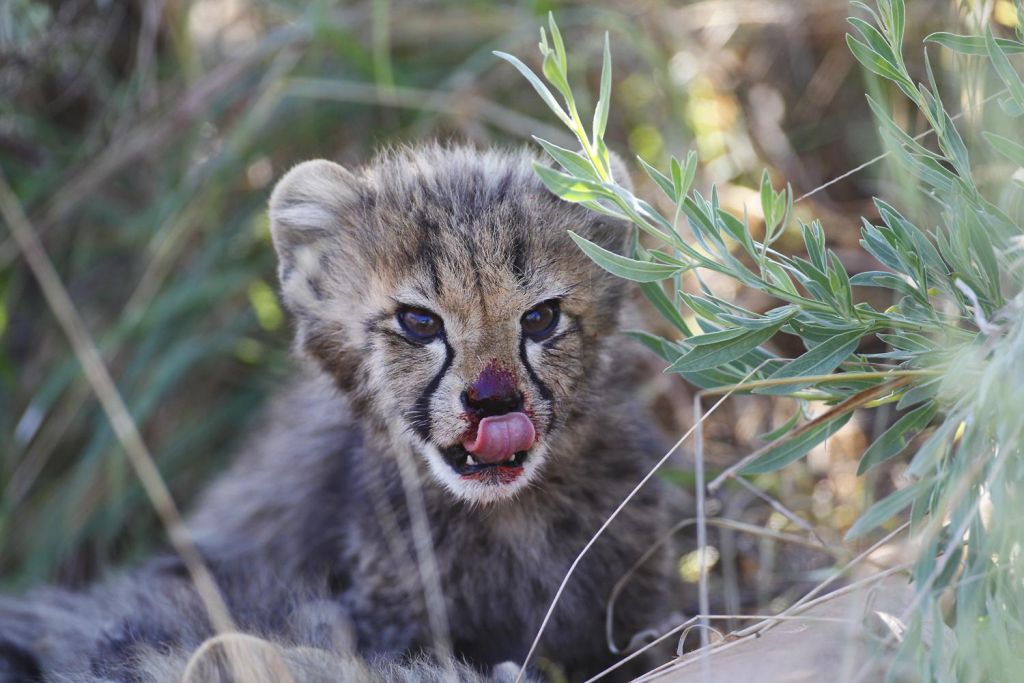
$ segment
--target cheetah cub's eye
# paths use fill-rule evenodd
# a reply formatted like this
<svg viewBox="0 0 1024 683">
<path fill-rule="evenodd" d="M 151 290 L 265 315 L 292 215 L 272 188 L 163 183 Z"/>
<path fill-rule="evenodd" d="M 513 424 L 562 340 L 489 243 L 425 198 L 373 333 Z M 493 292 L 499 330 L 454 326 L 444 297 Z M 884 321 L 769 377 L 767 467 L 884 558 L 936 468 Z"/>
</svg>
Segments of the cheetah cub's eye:
<svg viewBox="0 0 1024 683">
<path fill-rule="evenodd" d="M 440 317 L 429 311 L 418 308 L 404 307 L 397 312 L 397 319 L 400 326 L 406 335 L 413 341 L 421 343 L 427 343 L 439 337 L 443 330 L 443 323 Z"/>
<path fill-rule="evenodd" d="M 524 335 L 536 341 L 540 341 L 550 336 L 557 327 L 560 316 L 559 302 L 555 300 L 549 300 L 539 304 L 525 313 L 521 319 L 521 325 Z"/>
</svg>

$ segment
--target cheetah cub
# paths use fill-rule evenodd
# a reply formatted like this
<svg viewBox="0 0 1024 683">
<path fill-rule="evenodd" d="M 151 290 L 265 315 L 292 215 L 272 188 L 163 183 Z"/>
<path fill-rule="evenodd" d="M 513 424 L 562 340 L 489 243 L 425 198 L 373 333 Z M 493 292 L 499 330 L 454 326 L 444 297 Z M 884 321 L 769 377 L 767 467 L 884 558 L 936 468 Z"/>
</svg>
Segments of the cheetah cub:
<svg viewBox="0 0 1024 683">
<path fill-rule="evenodd" d="M 337 671 L 377 671 L 375 680 L 433 680 L 437 669 L 415 664 L 449 646 L 466 681 L 506 661 L 522 662 L 562 578 L 579 551 L 660 454 L 650 419 L 632 396 L 629 354 L 617 332 L 625 285 L 582 255 L 566 233 L 570 229 L 610 250 L 623 252 L 629 238 L 626 225 L 555 198 L 537 181 L 531 153 L 430 146 L 388 152 L 355 172 L 328 161 L 309 161 L 294 168 L 279 182 L 270 199 L 270 217 L 284 303 L 294 317 L 299 370 L 233 468 L 209 489 L 189 523 L 192 534 L 225 595 L 238 628 L 298 650 L 338 655 Z M 0 662 L 32 672 L 40 680 L 159 681 L 176 653 L 189 653 L 210 635 L 208 622 L 179 560 L 166 556 L 83 593 L 43 590 L 19 600 L 0 600 Z M 614 586 L 667 527 L 666 497 L 653 482 L 626 508 L 582 562 L 557 606 L 537 653 L 574 679 L 597 673 L 615 660 L 606 641 L 606 607 Z M 619 646 L 664 616 L 666 559 L 658 556 L 636 571 L 616 603 L 611 631 Z"/>
</svg>

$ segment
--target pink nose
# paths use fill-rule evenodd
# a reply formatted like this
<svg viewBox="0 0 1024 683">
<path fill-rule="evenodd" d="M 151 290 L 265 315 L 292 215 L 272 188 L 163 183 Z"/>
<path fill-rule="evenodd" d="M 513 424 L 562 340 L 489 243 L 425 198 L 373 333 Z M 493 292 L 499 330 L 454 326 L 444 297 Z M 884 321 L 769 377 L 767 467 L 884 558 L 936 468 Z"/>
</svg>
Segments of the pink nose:
<svg viewBox="0 0 1024 683">
<path fill-rule="evenodd" d="M 529 417 L 521 412 L 515 412 L 502 415 L 486 417 L 480 420 L 475 439 L 467 439 L 462 446 L 478 460 L 486 464 L 500 464 L 513 458 L 517 452 L 528 450 L 534 443 L 536 436 L 535 429 Z"/>
</svg>

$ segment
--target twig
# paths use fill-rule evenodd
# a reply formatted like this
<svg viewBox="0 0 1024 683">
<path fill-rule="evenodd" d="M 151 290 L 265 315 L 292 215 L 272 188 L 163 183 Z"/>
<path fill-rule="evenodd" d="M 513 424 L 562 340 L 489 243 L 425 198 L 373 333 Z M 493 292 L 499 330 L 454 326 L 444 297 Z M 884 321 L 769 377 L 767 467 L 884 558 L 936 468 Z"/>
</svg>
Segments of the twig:
<svg viewBox="0 0 1024 683">
<path fill-rule="evenodd" d="M 807 532 L 823 547 L 827 547 L 826 543 L 817 532 L 813 526 L 790 510 L 779 501 L 765 492 L 742 476 L 737 476 L 733 480 L 761 500 L 765 502 L 774 510 L 785 517 L 791 523 Z"/>
</svg>

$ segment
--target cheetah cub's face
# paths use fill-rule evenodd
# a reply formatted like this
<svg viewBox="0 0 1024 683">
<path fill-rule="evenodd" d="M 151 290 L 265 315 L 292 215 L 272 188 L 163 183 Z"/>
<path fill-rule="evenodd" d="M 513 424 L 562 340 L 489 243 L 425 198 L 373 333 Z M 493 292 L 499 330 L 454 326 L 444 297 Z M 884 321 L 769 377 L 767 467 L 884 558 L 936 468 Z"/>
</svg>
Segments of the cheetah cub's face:
<svg viewBox="0 0 1024 683">
<path fill-rule="evenodd" d="M 572 442 L 601 398 L 594 389 L 607 361 L 604 352 L 607 336 L 615 331 L 621 284 L 584 257 L 566 234 L 570 229 L 611 250 L 621 251 L 628 235 L 624 226 L 557 199 L 534 176 L 531 154 L 434 147 L 389 153 L 354 174 L 326 160 L 299 164 L 280 181 L 271 198 L 270 213 L 284 301 L 296 317 L 298 346 L 320 364 L 352 398 L 358 413 L 396 449 L 407 449 L 426 462 L 434 477 L 458 497 L 480 503 L 508 498 L 542 476 L 543 465 L 550 459 L 580 457 L 579 467 L 585 467 L 585 454 L 573 455 Z"/>
</svg>

